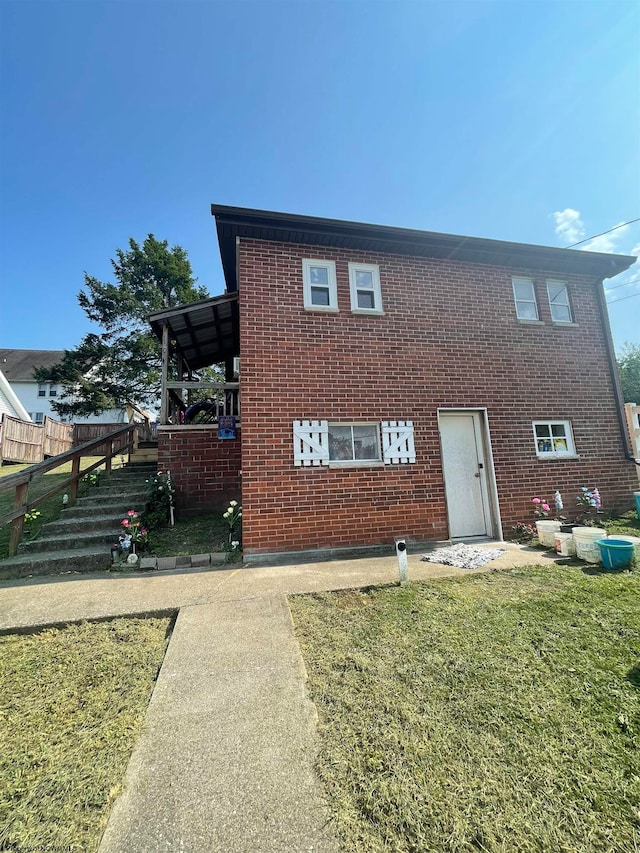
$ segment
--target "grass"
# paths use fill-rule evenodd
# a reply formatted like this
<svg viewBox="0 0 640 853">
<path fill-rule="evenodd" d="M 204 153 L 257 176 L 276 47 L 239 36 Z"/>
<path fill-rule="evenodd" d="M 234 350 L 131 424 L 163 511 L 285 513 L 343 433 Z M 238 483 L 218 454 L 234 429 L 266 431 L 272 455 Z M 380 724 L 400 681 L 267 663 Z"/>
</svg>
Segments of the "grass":
<svg viewBox="0 0 640 853">
<path fill-rule="evenodd" d="M 43 850 L 96 851 L 113 801 L 118 794 L 128 760 L 135 743 L 166 648 L 170 619 L 143 619 L 121 619 L 100 623 L 83 623 L 28 636 L 5 636 L 0 638 L 0 776 L 0 850 Z"/>
<path fill-rule="evenodd" d="M 615 518 L 608 519 L 601 524 L 607 531 L 608 535 L 618 534 L 634 536 L 640 537 L 640 519 L 635 509 Z"/>
<path fill-rule="evenodd" d="M 68 462 L 58 467 L 54 471 L 39 475 L 29 484 L 28 500 L 32 501 L 63 482 L 71 473 L 72 463 Z M 40 513 L 37 521 L 25 526 L 25 539 L 32 539 L 37 537 L 42 526 L 46 523 L 58 519 L 62 510 L 62 492 L 45 501 L 36 508 Z M 10 532 L 10 524 L 0 525 L 0 559 L 8 558 L 8 551 Z M 14 507 L 14 491 L 0 493 L 0 517 L 12 511 Z M 23 470 L 31 466 L 27 464 L 5 465 L 0 466 L 0 479 Z M 83 470 L 98 461 L 99 457 L 82 457 L 81 466 Z M 85 483 L 80 482 L 79 495 L 85 494 L 90 487 Z"/>
<path fill-rule="evenodd" d="M 316 766 L 327 792 L 334 825 L 345 851 L 385 851 L 554 851 L 639 851 L 640 845 L 640 575 L 601 573 L 591 567 L 530 567 L 407 586 L 300 596 L 290 602 L 309 677 L 309 689 L 319 714 L 320 751 Z"/>
<path fill-rule="evenodd" d="M 173 527 L 165 527 L 150 531 L 149 553 L 155 556 L 178 556 L 205 553 L 222 550 L 228 543 L 228 527 L 220 514 L 209 514 L 196 517 L 178 520 Z"/>
</svg>

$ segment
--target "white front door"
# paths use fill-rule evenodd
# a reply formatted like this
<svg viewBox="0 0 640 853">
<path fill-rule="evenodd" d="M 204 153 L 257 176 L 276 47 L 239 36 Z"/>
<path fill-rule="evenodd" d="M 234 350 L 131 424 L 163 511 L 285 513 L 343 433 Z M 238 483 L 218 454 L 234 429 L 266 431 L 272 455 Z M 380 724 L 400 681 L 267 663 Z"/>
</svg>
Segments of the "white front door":
<svg viewBox="0 0 640 853">
<path fill-rule="evenodd" d="M 492 535 L 492 528 L 487 487 L 487 468 L 485 460 L 483 433 L 483 423 L 479 411 L 441 412 L 439 416 L 443 469 L 449 524 L 449 536 L 454 538 Z"/>
</svg>

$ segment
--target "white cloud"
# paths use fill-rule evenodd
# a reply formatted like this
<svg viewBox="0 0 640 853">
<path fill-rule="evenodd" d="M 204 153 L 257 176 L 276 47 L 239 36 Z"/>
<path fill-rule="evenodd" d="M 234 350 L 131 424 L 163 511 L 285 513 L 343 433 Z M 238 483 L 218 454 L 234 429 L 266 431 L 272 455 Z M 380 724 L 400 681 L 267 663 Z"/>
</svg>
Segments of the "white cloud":
<svg viewBox="0 0 640 853">
<path fill-rule="evenodd" d="M 585 235 L 584 224 L 580 217 L 580 212 L 570 208 L 566 208 L 565 210 L 554 212 L 553 216 L 555 223 L 555 233 L 568 245 L 573 244 L 583 239 Z"/>
<path fill-rule="evenodd" d="M 612 253 L 618 251 L 617 244 L 627 231 L 629 226 L 624 226 L 619 228 L 611 233 L 595 237 L 580 247 L 586 251 L 600 252 L 605 253 Z M 617 223 L 621 225 L 623 223 Z"/>
</svg>

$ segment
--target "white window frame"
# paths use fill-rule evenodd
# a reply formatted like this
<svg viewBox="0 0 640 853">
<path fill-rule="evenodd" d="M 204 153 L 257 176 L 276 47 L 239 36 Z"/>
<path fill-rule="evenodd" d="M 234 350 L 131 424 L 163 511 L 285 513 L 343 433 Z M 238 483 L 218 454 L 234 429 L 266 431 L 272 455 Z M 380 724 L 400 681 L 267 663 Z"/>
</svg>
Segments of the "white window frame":
<svg viewBox="0 0 640 853">
<path fill-rule="evenodd" d="M 576 456 L 575 445 L 571 424 L 569 420 L 537 420 L 532 422 L 532 426 L 534 439 L 534 445 L 538 458 L 563 458 Z M 544 440 L 539 437 L 535 427 L 544 426 L 549 427 L 549 432 L 550 440 L 553 441 L 553 427 L 563 426 L 564 432 L 564 436 L 558 436 L 556 440 L 565 442 L 566 447 L 563 449 L 553 447 L 547 450 L 540 448 L 539 442 Z"/>
<path fill-rule="evenodd" d="M 302 259 L 303 279 L 304 306 L 306 310 L 321 312 L 338 312 L 336 268 L 335 261 L 316 259 Z M 316 267 L 325 268 L 328 273 L 328 283 L 327 287 L 329 298 L 329 305 L 319 305 L 313 304 L 312 297 L 312 288 L 318 288 L 319 286 L 311 282 L 311 267 Z"/>
<path fill-rule="evenodd" d="M 47 390 L 47 386 L 43 383 L 39 383 L 38 386 L 38 397 L 46 397 Z"/>
<path fill-rule="evenodd" d="M 379 268 L 377 264 L 372 264 L 349 262 L 348 266 L 349 272 L 350 291 L 351 301 L 351 309 L 352 313 L 375 315 L 379 315 L 383 314 Z M 358 306 L 358 295 L 359 291 L 364 291 L 372 293 L 374 298 L 374 307 L 370 308 L 362 307 Z M 362 271 L 370 273 L 372 278 L 372 288 L 367 288 L 357 287 L 357 273 Z"/>
<path fill-rule="evenodd" d="M 43 424 L 44 422 L 44 412 L 35 412 L 31 414 L 32 419 L 35 423 L 39 424 Z"/>
<path fill-rule="evenodd" d="M 562 280 L 549 279 L 546 281 L 547 291 L 547 295 L 552 321 L 556 324 L 568 324 L 573 322 L 573 317 L 569 300 L 568 285 L 566 281 Z M 549 290 L 550 286 L 557 286 L 560 285 L 564 288 L 565 301 L 561 302 L 556 301 L 552 303 L 550 292 Z M 566 308 L 569 315 L 569 319 L 557 319 L 554 315 L 554 308 L 555 306 Z"/>
<path fill-rule="evenodd" d="M 540 322 L 539 310 L 537 302 L 535 284 L 533 279 L 527 277 L 515 276 L 512 279 L 512 287 L 517 319 L 523 322 Z M 531 289 L 531 299 L 519 299 L 516 290 L 516 284 L 521 284 L 523 283 L 529 284 Z M 521 304 L 534 305 L 535 311 L 535 317 L 521 316 L 519 305 Z"/>
<path fill-rule="evenodd" d="M 380 422 L 362 422 L 328 421 L 328 432 L 329 466 L 345 467 L 383 465 L 382 448 L 380 437 Z M 362 459 L 355 458 L 355 450 L 353 429 L 359 427 L 366 427 L 374 430 L 376 438 L 376 449 L 377 457 Z M 331 443 L 330 434 L 332 427 L 347 428 L 351 428 L 352 455 L 352 459 L 335 459 L 331 458 Z"/>
</svg>

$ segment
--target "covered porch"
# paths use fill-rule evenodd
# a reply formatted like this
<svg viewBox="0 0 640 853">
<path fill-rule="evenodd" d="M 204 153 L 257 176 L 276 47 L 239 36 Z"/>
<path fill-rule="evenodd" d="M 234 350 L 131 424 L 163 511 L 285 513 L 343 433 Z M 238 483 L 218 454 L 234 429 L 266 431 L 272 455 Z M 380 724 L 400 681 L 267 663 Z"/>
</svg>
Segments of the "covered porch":
<svg viewBox="0 0 640 853">
<path fill-rule="evenodd" d="M 156 312 L 149 317 L 150 325 L 162 344 L 161 404 L 158 432 L 158 470 L 170 472 L 176 487 L 176 510 L 179 517 L 222 510 L 230 499 L 239 499 L 241 494 L 241 462 L 240 445 L 241 427 L 238 295 L 234 293 Z M 223 382 L 201 374 L 205 369 L 214 365 L 223 365 Z"/>
</svg>

